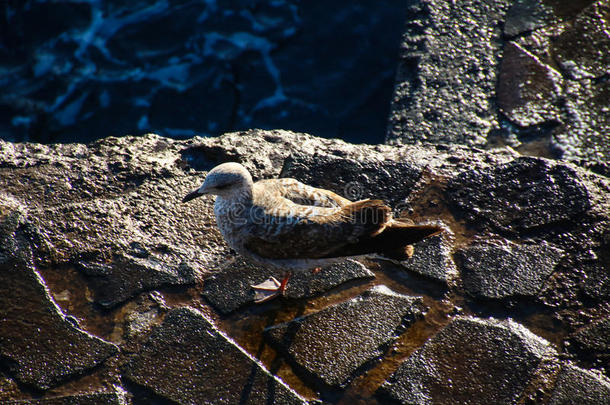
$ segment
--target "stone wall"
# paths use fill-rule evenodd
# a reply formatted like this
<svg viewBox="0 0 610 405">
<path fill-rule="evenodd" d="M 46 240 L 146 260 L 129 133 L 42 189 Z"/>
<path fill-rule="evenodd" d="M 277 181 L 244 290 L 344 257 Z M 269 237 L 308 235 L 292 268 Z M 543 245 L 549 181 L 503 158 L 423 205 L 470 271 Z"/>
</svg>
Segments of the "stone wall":
<svg viewBox="0 0 610 405">
<path fill-rule="evenodd" d="M 524 154 L 568 159 L 607 174 L 610 157 L 610 115 L 608 109 L 610 94 L 610 6 L 607 1 L 577 1 L 573 2 L 528 0 L 505 1 L 477 0 L 461 2 L 423 1 L 413 2 L 409 9 L 401 46 L 397 82 L 393 98 L 387 140 L 393 143 L 437 142 L 481 146 L 510 145 Z"/>
<path fill-rule="evenodd" d="M 480 0 L 335 3 L 293 2 L 41 1 L 3 3 L 0 19 L 0 209 L 0 402 L 13 404 L 328 403 L 609 404 L 610 391 L 610 157 L 608 111 L 609 6 L 607 1 Z M 394 214 L 417 222 L 443 225 L 444 233 L 416 244 L 411 258 L 400 262 L 373 257 L 342 260 L 315 273 L 294 274 L 284 298 L 256 305 L 251 287 L 275 272 L 244 259 L 227 247 L 216 226 L 210 197 L 182 205 L 181 198 L 200 185 L 209 169 L 225 161 L 240 161 L 257 179 L 291 177 L 354 199 L 381 198 L 393 207 Z M 387 120 L 397 40 L 391 28 L 402 23 L 407 14 L 391 111 Z M 324 137 L 283 130 L 227 131 L 252 127 L 295 129 Z M 387 145 L 352 144 L 326 136 L 379 144 L 385 138 Z M 153 130 L 164 135 L 123 136 Z"/>
<path fill-rule="evenodd" d="M 27 403 L 166 403 L 302 403 L 309 400 L 342 403 L 358 400 L 368 403 L 475 403 L 565 403 L 567 397 L 602 405 L 610 396 L 608 330 L 610 286 L 610 185 L 608 179 L 568 163 L 523 156 L 509 149 L 488 152 L 461 146 L 361 146 L 285 131 L 252 131 L 178 141 L 157 136 L 108 138 L 89 144 L 44 145 L 0 142 L 0 306 L 3 315 L 0 325 L 0 401 L 23 400 Z M 263 281 L 274 272 L 235 255 L 226 247 L 214 223 L 211 197 L 182 205 L 181 198 L 201 183 L 208 169 L 224 161 L 241 161 L 257 179 L 289 176 L 356 198 L 381 197 L 414 222 L 443 224 L 444 233 L 415 245 L 413 258 L 398 263 L 376 258 L 343 261 L 316 274 L 300 273 L 290 281 L 287 296 L 265 304 L 254 304 L 251 285 Z"/>
</svg>

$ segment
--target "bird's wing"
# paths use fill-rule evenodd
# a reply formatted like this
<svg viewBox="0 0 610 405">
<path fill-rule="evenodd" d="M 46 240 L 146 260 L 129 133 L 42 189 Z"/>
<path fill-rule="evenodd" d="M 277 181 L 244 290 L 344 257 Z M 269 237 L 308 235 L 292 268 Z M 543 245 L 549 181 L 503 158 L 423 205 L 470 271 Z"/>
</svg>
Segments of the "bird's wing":
<svg viewBox="0 0 610 405">
<path fill-rule="evenodd" d="M 313 206 L 333 208 L 347 206 L 351 201 L 331 191 L 306 185 L 295 179 L 289 178 L 282 178 L 276 179 L 262 180 L 256 183 L 268 189 L 273 189 L 278 195 L 291 201 L 296 204 L 308 206 Z"/>
<path fill-rule="evenodd" d="M 292 203 L 286 203 L 264 207 L 258 206 L 259 213 L 254 215 L 259 219 L 253 222 L 248 232 L 250 236 L 244 246 L 248 251 L 263 258 L 274 259 L 326 258 L 340 256 L 340 251 L 347 245 L 354 244 L 378 234 L 392 219 L 391 209 L 378 200 L 364 200 L 351 203 L 339 208 L 332 208 L 305 206 Z"/>
</svg>

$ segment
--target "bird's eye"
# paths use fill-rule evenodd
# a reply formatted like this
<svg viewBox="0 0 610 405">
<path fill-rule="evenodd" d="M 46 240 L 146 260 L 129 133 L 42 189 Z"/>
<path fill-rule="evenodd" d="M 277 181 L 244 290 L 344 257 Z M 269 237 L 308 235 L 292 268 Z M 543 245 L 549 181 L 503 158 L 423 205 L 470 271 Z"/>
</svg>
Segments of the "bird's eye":
<svg viewBox="0 0 610 405">
<path fill-rule="evenodd" d="M 215 186 L 216 189 L 221 190 L 227 189 L 230 185 L 231 184 L 225 183 L 227 184 L 222 184 Z"/>
</svg>

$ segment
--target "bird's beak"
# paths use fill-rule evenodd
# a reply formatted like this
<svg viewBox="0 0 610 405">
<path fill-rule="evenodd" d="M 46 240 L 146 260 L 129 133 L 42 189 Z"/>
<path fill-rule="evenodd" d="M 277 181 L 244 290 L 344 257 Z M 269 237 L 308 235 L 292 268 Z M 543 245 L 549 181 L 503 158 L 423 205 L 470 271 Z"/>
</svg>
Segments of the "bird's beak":
<svg viewBox="0 0 610 405">
<path fill-rule="evenodd" d="M 196 189 L 188 194 L 182 199 L 182 203 L 185 203 L 203 195 L 207 193 L 203 192 L 201 192 L 201 189 Z"/>
</svg>

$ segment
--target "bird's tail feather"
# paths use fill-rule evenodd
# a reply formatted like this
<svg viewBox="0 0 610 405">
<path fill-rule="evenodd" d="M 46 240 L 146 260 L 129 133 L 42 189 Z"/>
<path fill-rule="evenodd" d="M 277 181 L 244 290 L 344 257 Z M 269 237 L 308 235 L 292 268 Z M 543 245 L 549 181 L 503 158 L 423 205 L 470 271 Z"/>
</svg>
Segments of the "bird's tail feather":
<svg viewBox="0 0 610 405">
<path fill-rule="evenodd" d="M 392 219 L 391 209 L 380 200 L 361 200 L 345 206 L 342 210 L 343 219 L 349 219 L 353 224 L 363 228 L 362 237 L 355 243 L 348 243 L 337 250 L 333 250 L 328 257 L 347 256 L 355 256 L 369 254 L 378 254 L 391 259 L 402 260 L 409 258 L 412 253 L 411 245 L 424 239 L 440 233 L 444 229 L 437 225 L 419 225 L 396 219 Z"/>
<path fill-rule="evenodd" d="M 412 251 L 408 247 L 413 244 L 423 240 L 429 237 L 434 236 L 442 232 L 443 228 L 437 225 L 416 225 L 410 224 L 396 220 L 392 220 L 382 233 L 371 239 L 370 242 L 374 244 L 376 253 L 391 259 L 404 260 L 410 257 Z"/>
</svg>

